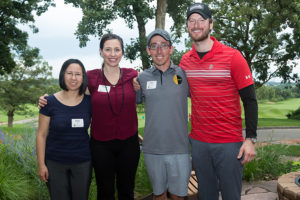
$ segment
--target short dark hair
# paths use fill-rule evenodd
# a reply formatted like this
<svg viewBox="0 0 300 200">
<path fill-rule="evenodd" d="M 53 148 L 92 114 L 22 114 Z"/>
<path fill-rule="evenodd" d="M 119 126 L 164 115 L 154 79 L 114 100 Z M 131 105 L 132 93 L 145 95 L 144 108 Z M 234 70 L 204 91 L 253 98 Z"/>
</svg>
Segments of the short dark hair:
<svg viewBox="0 0 300 200">
<path fill-rule="evenodd" d="M 69 65 L 74 63 L 79 64 L 82 70 L 83 80 L 83 81 L 79 89 L 79 95 L 85 93 L 88 83 L 86 72 L 85 68 L 83 64 L 80 60 L 76 59 L 67 59 L 63 64 L 60 71 L 59 78 L 59 82 L 60 88 L 66 91 L 68 91 L 67 86 L 66 87 L 64 76 L 65 72 Z"/>
<path fill-rule="evenodd" d="M 100 42 L 100 49 L 103 50 L 104 44 L 107 40 L 117 39 L 120 42 L 121 46 L 123 55 L 124 53 L 124 48 L 123 39 L 119 36 L 115 34 L 111 33 L 106 33 L 108 34 L 104 34 L 101 39 Z"/>
</svg>

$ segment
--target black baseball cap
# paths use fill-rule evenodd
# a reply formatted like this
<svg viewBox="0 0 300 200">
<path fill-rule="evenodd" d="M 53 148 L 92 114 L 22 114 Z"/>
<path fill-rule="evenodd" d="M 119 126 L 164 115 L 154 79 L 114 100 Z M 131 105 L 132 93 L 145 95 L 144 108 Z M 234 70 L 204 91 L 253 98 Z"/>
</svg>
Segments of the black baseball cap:
<svg viewBox="0 0 300 200">
<path fill-rule="evenodd" d="M 209 7 L 206 4 L 202 3 L 196 3 L 192 5 L 188 8 L 186 18 L 187 16 L 187 21 L 189 17 L 189 16 L 194 13 L 198 13 L 199 14 L 205 19 L 209 18 L 210 20 L 212 17 Z"/>
<path fill-rule="evenodd" d="M 156 29 L 150 33 L 147 38 L 147 45 L 149 46 L 151 38 L 156 35 L 158 35 L 164 38 L 165 40 L 170 42 L 170 45 L 172 45 L 171 38 L 168 32 L 164 30 L 160 29 Z"/>
</svg>

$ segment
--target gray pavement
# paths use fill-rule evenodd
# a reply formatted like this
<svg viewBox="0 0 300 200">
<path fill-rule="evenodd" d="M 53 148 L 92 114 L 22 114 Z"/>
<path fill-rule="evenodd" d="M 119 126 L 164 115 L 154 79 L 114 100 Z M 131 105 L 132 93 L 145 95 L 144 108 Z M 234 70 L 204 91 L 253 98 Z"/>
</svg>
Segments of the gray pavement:
<svg viewBox="0 0 300 200">
<path fill-rule="evenodd" d="M 277 180 L 274 180 L 270 181 L 266 181 L 250 182 L 252 183 L 247 182 L 243 182 L 242 191 L 242 195 L 241 200 L 278 200 L 277 187 Z M 257 138 L 258 142 L 263 142 L 280 143 L 280 141 L 289 140 L 300 140 L 300 128 L 298 127 L 287 127 L 277 128 L 273 127 L 275 128 L 262 128 L 258 129 L 257 134 Z"/>
<path fill-rule="evenodd" d="M 252 183 L 247 182 L 243 182 L 242 193 L 241 200 L 278 200 L 277 187 L 277 180 L 273 180 L 271 181 L 266 181 L 250 182 Z"/>
<path fill-rule="evenodd" d="M 37 117 L 33 117 L 35 118 L 29 118 L 22 120 L 17 121 L 13 121 L 13 124 L 20 124 L 24 123 L 33 122 L 37 120 Z M 8 123 L 6 122 L 0 122 L 0 125 L 5 125 Z"/>
<path fill-rule="evenodd" d="M 285 140 L 300 139 L 300 127 L 289 127 L 279 128 L 275 127 L 273 128 L 261 128 L 257 130 L 257 141 L 260 142 L 271 142 Z"/>
</svg>

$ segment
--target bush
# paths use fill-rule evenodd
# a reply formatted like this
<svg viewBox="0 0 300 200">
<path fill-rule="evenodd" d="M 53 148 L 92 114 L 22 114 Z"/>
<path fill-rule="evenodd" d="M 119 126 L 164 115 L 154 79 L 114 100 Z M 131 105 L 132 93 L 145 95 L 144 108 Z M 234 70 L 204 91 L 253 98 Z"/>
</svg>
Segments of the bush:
<svg viewBox="0 0 300 200">
<path fill-rule="evenodd" d="M 136 107 L 137 114 L 138 113 L 144 113 L 145 111 L 145 105 L 143 102 L 142 104 L 138 104 Z"/>
<path fill-rule="evenodd" d="M 35 148 L 35 143 L 36 129 L 32 123 L 31 125 L 26 124 L 22 125 L 19 125 L 12 128 L 3 127 L 2 130 L 6 133 L 0 147 L 5 147 L 6 153 L 4 158 L 2 152 L 0 152 L 0 160 L 10 161 L 12 164 L 10 165 L 0 162 L 0 199 L 7 200 L 29 199 L 40 200 L 49 199 L 49 194 L 45 183 L 40 180 L 37 173 L 37 162 Z M 136 176 L 135 187 L 135 197 L 138 199 L 152 192 L 151 184 L 148 177 L 145 167 L 142 152 Z M 97 199 L 97 190 L 94 172 L 93 175 L 89 193 L 89 199 Z M 10 187 L 2 187 L 3 177 L 6 177 L 5 184 L 9 183 Z M 8 182 L 6 180 L 15 180 L 18 185 Z M 139 132 L 143 135 L 143 128 L 139 128 Z M 14 196 L 10 195 L 11 192 L 14 192 Z M 25 183 L 27 187 L 20 185 Z M 23 193 L 25 189 L 28 194 Z M 6 167 L 1 168 L 1 164 Z M 13 175 L 17 177 L 11 177 L 10 175 Z M 16 170 L 19 173 L 15 173 Z"/>
<path fill-rule="evenodd" d="M 18 186 L 18 189 L 14 188 L 14 192 L 18 195 L 24 196 L 20 199 L 39 199 L 37 200 L 49 199 L 49 196 L 46 184 L 41 181 L 38 176 L 37 169 L 37 162 L 35 148 L 35 142 L 36 128 L 25 128 L 21 127 L 17 128 L 11 128 L 5 129 L 5 134 L 3 143 L 5 147 L 6 156 L 5 160 L 9 161 L 14 167 L 6 167 L 8 171 L 7 173 L 14 173 L 15 168 L 19 173 L 15 173 L 17 179 L 25 181 L 28 186 L 30 185 L 30 188 L 25 186 L 22 190 L 22 187 Z M 25 198 L 24 195 L 26 192 L 31 198 Z M 6 197 L 2 199 L 10 199 Z M 13 199 L 18 199 L 17 197 Z"/>
<path fill-rule="evenodd" d="M 24 174 L 21 168 L 15 164 L 14 156 L 13 158 L 10 154 L 10 151 L 8 150 L 7 145 L 0 145 L 0 195 L 0 199 L 11 200 L 13 200 L 34 199 L 34 196 L 31 191 L 35 189 L 30 183 L 30 177 L 25 175 L 24 177 Z"/>
<path fill-rule="evenodd" d="M 300 107 L 294 111 L 289 112 L 286 116 L 289 118 L 287 119 L 291 119 L 300 120 Z"/>
<path fill-rule="evenodd" d="M 261 180 L 272 180 L 276 179 L 281 175 L 299 169 L 299 166 L 295 165 L 292 161 L 289 161 L 285 162 L 281 161 L 281 155 L 280 151 L 284 152 L 288 152 L 287 151 L 288 146 L 281 145 L 281 148 L 271 145 L 267 145 L 269 146 L 263 146 L 258 148 L 257 151 L 257 156 L 252 162 L 245 164 L 244 168 L 243 179 L 248 181 Z"/>
</svg>

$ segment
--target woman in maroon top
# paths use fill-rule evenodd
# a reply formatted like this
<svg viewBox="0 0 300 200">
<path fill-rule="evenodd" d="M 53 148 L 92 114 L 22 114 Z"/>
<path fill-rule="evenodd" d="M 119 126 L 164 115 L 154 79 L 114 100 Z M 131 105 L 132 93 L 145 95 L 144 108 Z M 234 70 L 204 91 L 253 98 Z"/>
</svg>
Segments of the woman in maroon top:
<svg viewBox="0 0 300 200">
<path fill-rule="evenodd" d="M 124 52 L 123 40 L 118 36 L 114 34 L 105 34 L 100 41 L 100 53 L 104 60 L 101 69 L 92 70 L 87 72 L 88 80 L 88 88 L 91 95 L 92 103 L 91 143 L 92 161 L 95 172 L 97 185 L 97 199 L 110 200 L 114 200 L 114 195 L 115 181 L 119 200 L 134 200 L 134 184 L 135 176 L 139 160 L 140 152 L 137 131 L 138 124 L 137 119 L 135 99 L 135 93 L 132 83 L 133 78 L 137 76 L 137 72 L 133 69 L 125 68 L 120 68 L 119 64 Z"/>
</svg>

